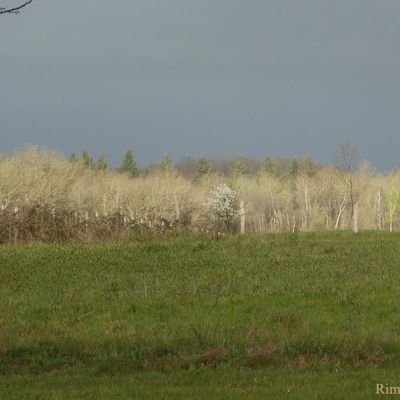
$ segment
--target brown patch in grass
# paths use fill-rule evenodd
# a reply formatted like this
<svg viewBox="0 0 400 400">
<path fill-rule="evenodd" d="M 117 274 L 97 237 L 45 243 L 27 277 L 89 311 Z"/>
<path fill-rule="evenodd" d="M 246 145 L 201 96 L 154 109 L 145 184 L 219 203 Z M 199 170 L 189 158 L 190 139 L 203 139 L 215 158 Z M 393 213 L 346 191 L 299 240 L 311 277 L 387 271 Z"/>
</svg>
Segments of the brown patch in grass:
<svg viewBox="0 0 400 400">
<path fill-rule="evenodd" d="M 263 347 L 252 348 L 248 350 L 242 361 L 242 366 L 250 368 L 261 367 L 265 367 L 277 364 L 279 362 L 277 348 L 270 344 Z"/>
<path fill-rule="evenodd" d="M 214 366 L 224 362 L 227 362 L 229 359 L 230 353 L 228 349 L 224 348 L 219 348 L 217 349 L 209 350 L 201 356 L 200 361 L 203 366 Z"/>
</svg>

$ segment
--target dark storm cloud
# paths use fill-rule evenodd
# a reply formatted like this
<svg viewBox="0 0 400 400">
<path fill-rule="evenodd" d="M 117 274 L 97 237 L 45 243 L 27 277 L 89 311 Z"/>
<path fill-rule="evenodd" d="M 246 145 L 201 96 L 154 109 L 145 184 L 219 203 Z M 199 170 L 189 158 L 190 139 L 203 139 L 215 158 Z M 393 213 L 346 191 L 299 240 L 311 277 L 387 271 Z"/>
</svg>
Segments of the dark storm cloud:
<svg viewBox="0 0 400 400">
<path fill-rule="evenodd" d="M 0 21 L 1 118 L 0 135 L 3 151 L 12 151 L 30 143 L 48 146 L 67 153 L 85 148 L 95 153 L 105 151 L 115 165 L 127 147 L 133 148 L 141 164 L 156 161 L 166 151 L 176 158 L 186 155 L 229 155 L 241 154 L 261 158 L 267 153 L 277 156 L 301 156 L 310 152 L 320 162 L 331 162 L 337 145 L 347 139 L 358 145 L 363 156 L 382 169 L 398 165 L 400 84 L 399 75 L 400 3 L 393 0 L 301 0 L 251 0 L 247 1 L 229 0 L 117 0 L 112 2 L 103 0 L 63 1 L 37 0 L 19 16 L 1 16 Z"/>
</svg>

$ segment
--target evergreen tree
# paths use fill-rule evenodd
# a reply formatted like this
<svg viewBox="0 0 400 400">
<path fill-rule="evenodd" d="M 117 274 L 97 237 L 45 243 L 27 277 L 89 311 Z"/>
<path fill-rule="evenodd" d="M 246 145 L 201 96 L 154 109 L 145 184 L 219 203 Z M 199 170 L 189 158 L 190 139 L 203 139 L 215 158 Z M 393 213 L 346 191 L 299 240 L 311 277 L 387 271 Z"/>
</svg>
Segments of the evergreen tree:
<svg viewBox="0 0 400 400">
<path fill-rule="evenodd" d="M 268 156 L 266 156 L 264 163 L 264 170 L 268 175 L 276 177 L 279 175 L 277 166 L 276 165 L 274 161 Z"/>
<path fill-rule="evenodd" d="M 170 172 L 171 172 L 174 170 L 173 163 L 171 158 L 167 153 L 163 158 L 159 167 L 160 171 L 165 173 Z"/>
<path fill-rule="evenodd" d="M 300 166 L 300 172 L 304 175 L 310 178 L 314 176 L 316 173 L 318 169 L 317 165 L 311 157 L 312 156 L 307 156 L 301 161 Z"/>
<path fill-rule="evenodd" d="M 126 153 L 120 167 L 118 171 L 129 176 L 133 178 L 138 176 L 139 172 L 136 163 L 132 150 L 129 149 Z"/>
<path fill-rule="evenodd" d="M 83 164 L 87 167 L 92 167 L 94 163 L 93 164 L 93 160 L 89 153 L 85 150 L 82 154 L 82 158 Z"/>
<path fill-rule="evenodd" d="M 201 177 L 206 175 L 210 173 L 211 167 L 209 161 L 204 156 L 197 161 L 195 177 L 196 180 L 200 179 Z"/>
<path fill-rule="evenodd" d="M 239 157 L 235 157 L 231 170 L 231 175 L 235 177 L 238 177 L 244 175 L 246 171 L 246 168 L 244 162 L 242 158 L 238 156 Z"/>
<path fill-rule="evenodd" d="M 299 162 L 295 159 L 293 159 L 290 164 L 289 169 L 289 173 L 290 177 L 294 177 L 293 178 L 297 176 L 299 172 Z"/>
<path fill-rule="evenodd" d="M 79 160 L 76 154 L 74 152 L 72 153 L 71 154 L 69 160 L 71 163 L 75 163 L 75 162 L 79 161 Z"/>
<path fill-rule="evenodd" d="M 108 169 L 108 163 L 106 157 L 104 153 L 102 153 L 99 157 L 96 163 L 96 167 L 99 171 L 103 171 Z"/>
</svg>

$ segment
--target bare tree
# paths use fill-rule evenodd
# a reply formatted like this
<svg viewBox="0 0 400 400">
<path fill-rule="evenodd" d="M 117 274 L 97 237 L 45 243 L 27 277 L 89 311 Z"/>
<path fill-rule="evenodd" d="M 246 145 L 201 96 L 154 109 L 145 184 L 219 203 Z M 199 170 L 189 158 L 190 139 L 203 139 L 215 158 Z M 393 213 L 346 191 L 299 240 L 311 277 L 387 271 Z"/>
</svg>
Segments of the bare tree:
<svg viewBox="0 0 400 400">
<path fill-rule="evenodd" d="M 358 221 L 359 201 L 360 193 L 357 172 L 359 165 L 359 157 L 357 149 L 351 144 L 347 142 L 341 145 L 336 156 L 336 167 L 338 174 L 344 185 L 344 191 L 345 189 L 344 198 L 348 203 L 350 210 L 353 232 L 358 233 Z"/>
<path fill-rule="evenodd" d="M 394 220 L 395 217 L 398 217 L 399 213 L 400 199 L 400 171 L 394 171 L 387 177 L 385 190 L 384 197 L 386 201 L 387 206 L 387 210 L 389 221 L 389 228 L 390 232 L 393 232 Z"/>
<path fill-rule="evenodd" d="M 0 14 L 16 14 L 20 13 L 21 10 L 33 2 L 33 0 L 27 0 L 21 4 L 20 2 L 20 4 L 10 8 L 0 7 Z"/>
</svg>

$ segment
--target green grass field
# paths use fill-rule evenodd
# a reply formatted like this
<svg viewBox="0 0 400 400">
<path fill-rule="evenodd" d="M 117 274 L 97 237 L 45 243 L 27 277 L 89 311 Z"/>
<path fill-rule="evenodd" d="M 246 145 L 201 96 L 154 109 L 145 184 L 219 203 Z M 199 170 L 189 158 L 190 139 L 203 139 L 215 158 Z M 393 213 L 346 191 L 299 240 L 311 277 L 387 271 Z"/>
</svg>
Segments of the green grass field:
<svg viewBox="0 0 400 400">
<path fill-rule="evenodd" d="M 375 398 L 376 382 L 400 387 L 400 234 L 362 232 L 357 235 L 343 233 L 326 233 L 226 237 L 216 240 L 199 237 L 179 237 L 156 241 L 87 245 L 74 244 L 60 245 L 0 246 L 0 399 L 362 399 Z"/>
</svg>

